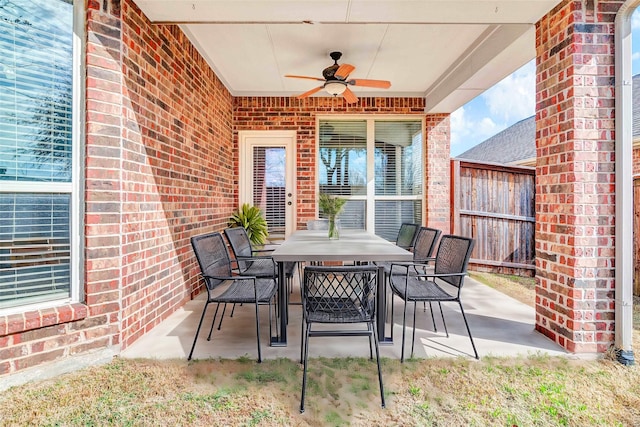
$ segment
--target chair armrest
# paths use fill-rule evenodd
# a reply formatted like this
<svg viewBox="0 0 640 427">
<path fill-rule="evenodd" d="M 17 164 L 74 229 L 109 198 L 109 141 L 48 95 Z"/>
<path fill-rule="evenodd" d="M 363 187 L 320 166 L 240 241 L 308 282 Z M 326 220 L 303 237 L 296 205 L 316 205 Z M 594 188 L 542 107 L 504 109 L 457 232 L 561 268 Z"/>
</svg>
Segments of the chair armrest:
<svg viewBox="0 0 640 427">
<path fill-rule="evenodd" d="M 461 272 L 463 273 L 437 273 L 439 274 L 433 273 L 421 274 L 417 274 L 416 277 L 431 277 L 435 278 L 448 277 L 460 277 L 465 276 L 469 273 L 465 272 Z"/>
<path fill-rule="evenodd" d="M 271 253 L 276 249 L 252 249 L 252 254 L 256 254 L 251 256 L 263 256 L 259 254 L 267 253 Z"/>
<path fill-rule="evenodd" d="M 241 280 L 254 280 L 257 278 L 254 276 L 204 276 L 205 278 L 209 278 L 217 280 L 234 280 L 232 281 Z"/>
</svg>

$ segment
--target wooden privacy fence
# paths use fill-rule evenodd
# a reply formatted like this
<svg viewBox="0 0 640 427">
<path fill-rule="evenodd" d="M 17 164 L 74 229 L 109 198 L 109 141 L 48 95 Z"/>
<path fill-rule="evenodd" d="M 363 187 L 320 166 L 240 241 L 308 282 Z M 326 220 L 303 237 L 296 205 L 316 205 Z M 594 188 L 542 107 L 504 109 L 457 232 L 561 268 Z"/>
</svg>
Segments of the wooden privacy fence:
<svg viewBox="0 0 640 427">
<path fill-rule="evenodd" d="M 470 267 L 474 270 L 531 276 L 535 275 L 535 168 L 522 166 L 508 166 L 464 161 L 453 159 L 451 163 L 452 213 L 451 221 L 454 234 L 476 238 L 476 244 L 471 256 Z"/>
</svg>

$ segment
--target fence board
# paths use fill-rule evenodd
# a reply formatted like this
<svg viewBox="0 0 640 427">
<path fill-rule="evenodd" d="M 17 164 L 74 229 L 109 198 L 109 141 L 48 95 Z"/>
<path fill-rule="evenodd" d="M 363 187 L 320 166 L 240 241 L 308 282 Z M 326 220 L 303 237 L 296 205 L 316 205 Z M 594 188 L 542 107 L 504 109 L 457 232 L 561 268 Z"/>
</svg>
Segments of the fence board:
<svg viewBox="0 0 640 427">
<path fill-rule="evenodd" d="M 535 270 L 535 168 L 530 167 L 508 166 L 452 160 L 452 216 L 451 221 L 453 233 L 475 238 L 476 244 L 471 259 L 472 268 L 488 271 L 532 275 Z"/>
</svg>

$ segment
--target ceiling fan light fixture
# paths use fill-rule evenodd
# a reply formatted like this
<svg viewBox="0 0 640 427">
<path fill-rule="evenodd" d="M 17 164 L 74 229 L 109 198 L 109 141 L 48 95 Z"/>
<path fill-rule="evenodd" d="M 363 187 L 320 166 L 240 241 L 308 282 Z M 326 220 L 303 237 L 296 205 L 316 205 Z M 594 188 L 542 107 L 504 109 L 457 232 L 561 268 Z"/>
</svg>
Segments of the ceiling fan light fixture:
<svg viewBox="0 0 640 427">
<path fill-rule="evenodd" d="M 325 90 L 330 94 L 334 96 L 341 95 L 346 89 L 346 83 L 334 81 L 329 81 L 331 82 L 327 82 L 324 86 Z"/>
</svg>

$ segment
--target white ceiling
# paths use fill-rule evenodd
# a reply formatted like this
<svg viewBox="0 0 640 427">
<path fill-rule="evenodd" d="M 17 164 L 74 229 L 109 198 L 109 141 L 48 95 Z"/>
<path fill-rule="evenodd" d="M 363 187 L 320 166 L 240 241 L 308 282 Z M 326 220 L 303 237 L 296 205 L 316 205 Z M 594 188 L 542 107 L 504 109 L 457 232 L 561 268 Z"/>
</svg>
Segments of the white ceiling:
<svg viewBox="0 0 640 427">
<path fill-rule="evenodd" d="M 535 57 L 535 23 L 561 0 L 505 0 L 499 1 L 477 0 L 133 0 L 153 23 L 178 23 L 234 96 L 293 96 L 323 84 L 309 80 L 285 78 L 285 74 L 322 77 L 322 70 L 333 63 L 328 54 L 333 51 L 344 52 L 340 63 L 348 63 L 357 67 L 348 78 L 389 80 L 393 85 L 387 90 L 351 87 L 357 96 L 425 96 L 427 112 L 451 112 L 475 97 Z M 327 96 L 322 90 L 316 96 Z"/>
</svg>

